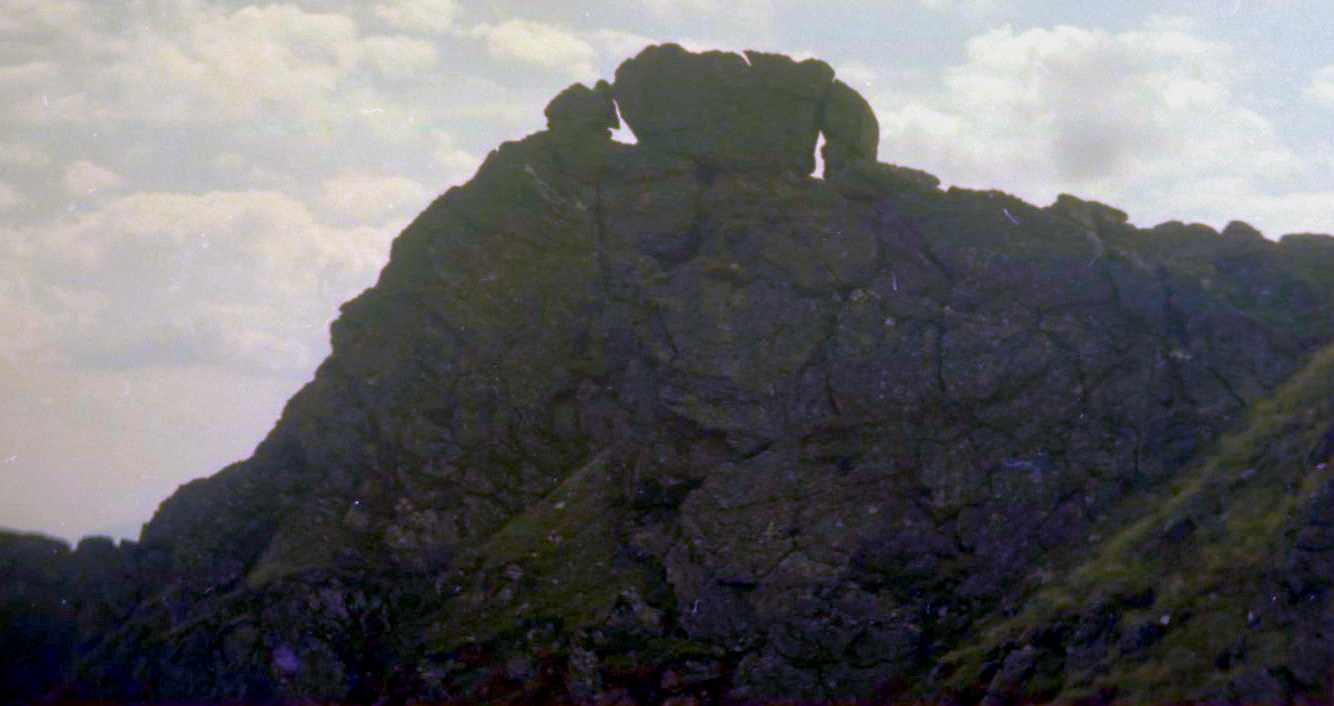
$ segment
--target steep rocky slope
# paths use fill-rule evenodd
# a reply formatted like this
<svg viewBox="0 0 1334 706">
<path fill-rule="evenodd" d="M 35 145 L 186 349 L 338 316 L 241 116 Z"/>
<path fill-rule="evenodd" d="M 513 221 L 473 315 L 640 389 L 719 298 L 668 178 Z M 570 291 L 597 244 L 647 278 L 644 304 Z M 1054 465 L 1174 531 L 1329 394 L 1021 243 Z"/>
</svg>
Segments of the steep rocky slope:
<svg viewBox="0 0 1334 706">
<path fill-rule="evenodd" d="M 1171 646 L 1208 612 L 1209 587 L 1158 585 L 1187 565 L 1221 574 L 1234 563 L 1255 577 L 1217 600 L 1239 605 L 1286 576 L 1269 548 L 1213 553 L 1250 529 L 1298 564 L 1325 535 L 1319 490 L 1311 479 L 1228 485 L 1216 469 L 1263 457 L 1272 439 L 1308 444 L 1306 427 L 1257 431 L 1243 420 L 1282 417 L 1320 374 L 1293 376 L 1334 331 L 1334 239 L 1292 235 L 1275 244 L 1239 222 L 1221 232 L 1175 222 L 1137 230 L 1119 210 L 1067 196 L 1042 209 L 1001 193 L 941 188 L 929 174 L 876 162 L 878 129 L 870 107 L 822 63 L 762 54 L 689 53 L 670 45 L 650 48 L 618 69 L 614 82 L 568 88 L 547 107 L 549 129 L 493 151 L 471 182 L 440 197 L 401 234 L 377 285 L 347 304 L 332 329 L 333 352 L 251 458 L 178 490 L 145 528 L 141 541 L 112 552 L 125 578 L 74 600 L 99 620 L 54 623 L 52 661 L 20 689 L 117 699 L 694 702 L 725 699 L 998 699 L 1088 695 L 1137 700 L 1248 694 L 1243 675 L 1268 697 L 1330 700 L 1330 682 L 1259 647 L 1219 667 L 1201 667 Z M 1150 653 L 1094 649 L 1140 629 L 1134 605 L 1179 616 Z M 1270 612 L 1292 622 L 1329 607 L 1328 571 L 1313 558 L 1292 573 L 1320 589 Z M 1250 502 L 1276 502 L 1262 518 L 1193 516 L 1190 503 Z M 1077 630 L 1109 619 L 1091 596 L 1109 596 L 1118 627 L 1086 639 Z M 1166 522 L 1190 522 L 1195 544 L 1150 536 Z M 1149 654 L 1167 671 L 1179 660 L 1190 680 L 1142 674 Z M 10 572 L 74 565 L 59 558 L 17 560 Z M 611 141 L 619 110 L 639 144 Z M 824 179 L 810 177 L 818 136 L 824 135 Z M 1246 624 L 1209 628 L 1250 646 Z M 1137 566 L 1131 594 L 1119 589 L 1122 565 Z M 1192 551 L 1194 565 L 1144 556 Z M 1313 628 L 1308 644 L 1328 648 L 1329 630 Z M 1060 651 L 1078 645 L 1093 650 L 1083 663 Z M 1044 567 L 1061 575 L 1044 587 L 1033 583 Z M 24 616 L 27 603 L 14 599 L 0 609 Z"/>
<path fill-rule="evenodd" d="M 1334 579 L 1334 347 L 1326 347 L 1272 397 L 1252 406 L 1245 426 L 1224 438 L 1208 456 L 1158 492 L 1128 501 L 1090 534 L 1090 549 L 1069 552 L 1049 566 L 1035 567 L 1028 595 L 1020 611 L 975 631 L 982 637 L 943 659 L 936 677 L 967 702 L 983 695 L 989 704 L 1060 700 L 1171 702 L 1204 699 L 1214 703 L 1329 703 L 1334 666 L 1334 617 L 1329 598 Z"/>
</svg>

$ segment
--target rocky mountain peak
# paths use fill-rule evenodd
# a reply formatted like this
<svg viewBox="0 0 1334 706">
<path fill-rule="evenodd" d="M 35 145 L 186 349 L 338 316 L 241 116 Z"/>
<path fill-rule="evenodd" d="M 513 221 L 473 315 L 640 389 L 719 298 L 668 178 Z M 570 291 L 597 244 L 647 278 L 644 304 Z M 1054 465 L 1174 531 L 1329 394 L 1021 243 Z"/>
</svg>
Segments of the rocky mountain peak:
<svg viewBox="0 0 1334 706">
<path fill-rule="evenodd" d="M 1273 243 L 1236 224 L 1223 231 L 1174 222 L 1140 230 L 1119 209 L 1066 195 L 1044 209 L 997 191 L 944 190 L 924 171 L 877 162 L 878 128 L 871 107 L 822 62 L 761 53 L 692 52 L 661 44 L 623 63 L 612 81 L 569 87 L 547 105 L 548 129 L 497 147 L 469 183 L 445 192 L 403 231 L 377 284 L 346 304 L 331 330 L 332 352 L 252 457 L 183 487 L 162 505 L 137 544 L 88 543 L 75 552 L 30 538 L 0 538 L 0 617 L 0 656 L 40 643 L 46 661 L 0 670 L 16 701 L 51 692 L 95 699 L 254 702 L 682 703 L 931 700 L 1007 703 L 1060 700 L 1328 702 L 1331 561 L 1328 403 L 1334 321 L 1334 239 L 1304 234 Z M 1209 557 L 1225 548 L 1250 578 L 1227 591 L 1189 580 L 1227 575 Z M 825 136 L 825 180 L 810 178 L 819 134 Z M 1168 590 L 1126 562 L 1174 572 Z M 634 146 L 609 140 L 621 118 L 639 138 Z M 1070 606 L 1084 595 L 1106 597 L 1092 612 Z M 1225 513 L 1255 500 L 1272 512 Z"/>
</svg>

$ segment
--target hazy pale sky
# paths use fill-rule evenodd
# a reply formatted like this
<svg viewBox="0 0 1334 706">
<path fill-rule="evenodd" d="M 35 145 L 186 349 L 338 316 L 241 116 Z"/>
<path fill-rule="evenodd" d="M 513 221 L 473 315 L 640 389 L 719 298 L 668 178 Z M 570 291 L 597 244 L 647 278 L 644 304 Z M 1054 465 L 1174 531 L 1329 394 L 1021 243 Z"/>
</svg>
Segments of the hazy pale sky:
<svg viewBox="0 0 1334 706">
<path fill-rule="evenodd" d="M 0 526 L 72 538 L 94 532 L 130 537 L 177 485 L 247 456 L 328 351 L 327 327 L 339 304 L 373 282 L 394 236 L 440 192 L 467 179 L 489 149 L 542 128 L 544 103 L 571 82 L 611 78 L 616 65 L 648 44 L 675 40 L 691 48 L 757 49 L 823 58 L 873 103 L 882 125 L 880 159 L 929 170 L 949 185 L 1002 189 L 1043 205 L 1063 191 L 1112 203 L 1143 227 L 1174 218 L 1220 226 L 1240 218 L 1275 238 L 1289 232 L 1334 232 L 1334 3 L 1321 0 L 897 0 L 806 3 L 777 0 L 641 0 L 634 2 L 414 0 L 303 0 L 273 4 L 220 0 L 0 0 Z"/>
</svg>

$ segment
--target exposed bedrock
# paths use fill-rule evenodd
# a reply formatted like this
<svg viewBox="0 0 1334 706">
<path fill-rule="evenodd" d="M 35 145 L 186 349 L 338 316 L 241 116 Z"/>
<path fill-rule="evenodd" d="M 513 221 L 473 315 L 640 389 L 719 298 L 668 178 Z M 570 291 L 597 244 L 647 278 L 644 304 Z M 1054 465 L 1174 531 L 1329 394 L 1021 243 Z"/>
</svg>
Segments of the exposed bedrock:
<svg viewBox="0 0 1334 706">
<path fill-rule="evenodd" d="M 1291 627 L 1294 644 L 1317 645 L 1329 631 L 1328 559 L 1325 471 L 1330 410 L 1305 398 L 1274 397 L 1285 381 L 1330 378 L 1305 362 L 1334 335 L 1334 240 L 1308 234 L 1270 242 L 1237 223 L 1224 230 L 1175 222 L 1138 229 L 1117 209 L 1065 195 L 1044 209 L 996 191 L 942 190 L 931 174 L 875 161 L 878 129 L 869 105 L 821 62 L 764 54 L 693 53 L 664 44 L 625 62 L 611 83 L 569 87 L 547 106 L 548 129 L 497 147 L 469 183 L 442 194 L 401 233 L 377 284 L 346 304 L 331 330 L 332 352 L 251 458 L 185 486 L 164 502 L 137 545 L 87 548 L 110 569 L 66 581 L 69 549 L 15 539 L 11 574 L 33 589 L 0 607 L 54 617 L 49 623 L 53 660 L 35 672 L 70 694 L 118 700 L 581 703 L 1045 698 L 1101 690 L 1097 674 L 1140 674 L 1119 661 L 1151 657 L 1166 666 L 1127 698 L 1144 701 L 1237 694 L 1329 700 L 1311 675 L 1317 658 L 1299 657 L 1272 636 Z M 1254 580 L 1236 592 L 1193 583 L 1145 598 L 1140 572 L 1128 593 L 1061 581 L 1063 566 L 1133 548 L 1127 567 L 1164 566 L 1184 576 L 1219 576 L 1198 556 L 1243 549 Z M 1154 649 L 1195 644 L 1181 606 L 1211 594 L 1220 601 L 1193 609 L 1243 619 L 1208 624 L 1207 640 L 1240 637 L 1248 610 L 1276 628 L 1213 666 Z M 1066 595 L 1106 595 L 1112 608 L 1046 614 L 985 639 L 983 629 L 1022 614 L 1040 587 L 1071 586 Z M 1288 597 L 1262 612 L 1246 603 L 1280 585 Z M 811 178 L 818 134 L 824 133 L 827 179 Z M 614 142 L 618 111 L 640 142 Z M 51 598 L 69 588 L 82 622 Z M 1253 518 L 1240 510 L 1257 497 L 1274 512 Z M 1270 460 L 1241 453 L 1250 445 L 1283 452 Z M 1162 689 L 1172 667 L 1189 676 Z"/>
</svg>

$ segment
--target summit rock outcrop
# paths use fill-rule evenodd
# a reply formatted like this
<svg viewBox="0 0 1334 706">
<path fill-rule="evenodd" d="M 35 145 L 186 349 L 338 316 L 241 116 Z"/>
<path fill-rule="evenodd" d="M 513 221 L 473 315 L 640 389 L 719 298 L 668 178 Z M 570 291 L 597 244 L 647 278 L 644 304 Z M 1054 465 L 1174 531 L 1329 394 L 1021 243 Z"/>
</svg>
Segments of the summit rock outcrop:
<svg viewBox="0 0 1334 706">
<path fill-rule="evenodd" d="M 876 162 L 878 134 L 870 106 L 821 62 L 763 54 L 692 53 L 664 44 L 625 62 L 611 83 L 570 87 L 547 106 L 548 129 L 498 147 L 468 184 L 446 191 L 402 232 L 376 285 L 346 304 L 331 328 L 332 352 L 252 457 L 183 487 L 163 503 L 138 542 L 72 552 L 20 537 L 0 540 L 25 586 L 68 588 L 73 604 L 33 603 L 42 615 L 59 615 L 52 659 L 24 673 L 14 701 L 48 693 L 109 700 L 397 703 L 702 703 L 920 700 L 966 703 L 1056 699 L 1329 702 L 1332 685 L 1270 630 L 1198 619 L 1212 611 L 1245 617 L 1256 596 L 1277 585 L 1259 620 L 1290 632 L 1290 644 L 1325 645 L 1330 609 L 1327 512 L 1329 411 L 1293 391 L 1322 379 L 1334 340 L 1334 238 L 1312 235 L 1257 239 L 1247 230 L 1171 222 L 1142 230 L 1115 208 L 1065 195 L 1044 209 L 999 192 L 946 189 L 925 172 Z M 1224 576 L 1207 556 L 1232 545 L 1255 580 L 1235 592 L 1188 579 Z M 1273 504 L 1271 514 L 1220 516 L 1254 497 Z M 90 580 L 65 570 L 94 554 L 106 570 Z M 826 179 L 811 177 L 819 134 L 825 134 Z M 617 109 L 639 143 L 612 141 Z M 32 593 L 10 593 L 0 608 L 19 616 Z M 0 650 L 43 636 L 0 630 Z M 1245 449 L 1290 438 L 1273 459 Z M 1114 568 L 1150 556 L 1149 572 Z M 1088 611 L 1067 598 L 1098 596 Z"/>
<path fill-rule="evenodd" d="M 625 120 L 642 145 L 650 149 L 687 157 L 705 166 L 725 168 L 767 167 L 809 174 L 815 168 L 814 153 L 819 134 L 824 133 L 827 140 L 824 155 L 827 164 L 841 165 L 853 160 L 875 161 L 879 135 L 875 116 L 862 96 L 837 79 L 827 63 L 813 59 L 798 62 L 781 55 L 750 51 L 742 55 L 725 52 L 691 53 L 674 44 L 650 47 L 617 69 L 613 92 Z"/>
</svg>

